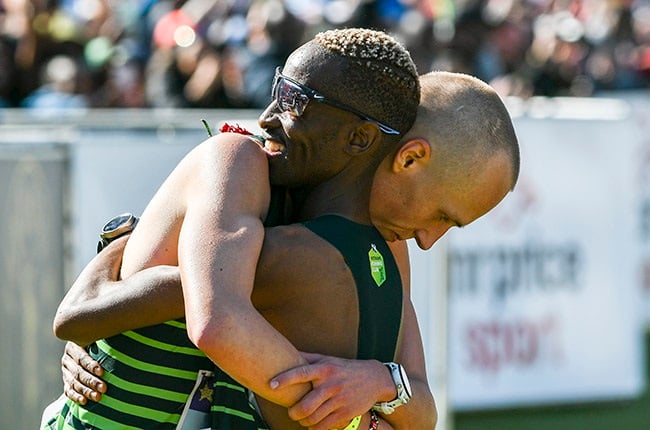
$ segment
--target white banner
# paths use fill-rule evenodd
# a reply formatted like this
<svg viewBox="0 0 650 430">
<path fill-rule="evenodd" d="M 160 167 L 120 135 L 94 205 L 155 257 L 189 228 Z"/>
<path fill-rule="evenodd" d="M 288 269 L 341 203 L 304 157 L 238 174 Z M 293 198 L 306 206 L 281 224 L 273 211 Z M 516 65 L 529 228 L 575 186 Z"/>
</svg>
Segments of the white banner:
<svg viewBox="0 0 650 430">
<path fill-rule="evenodd" d="M 638 181 L 632 167 L 638 156 L 638 137 L 629 120 L 601 121 L 518 118 L 515 122 L 521 146 L 521 174 L 516 189 L 493 211 L 470 226 L 449 233 L 449 365 L 450 403 L 455 410 L 611 399 L 637 395 L 643 387 L 640 311 L 641 293 L 638 280 Z"/>
<path fill-rule="evenodd" d="M 636 225 L 640 247 L 640 255 L 637 261 L 636 274 L 638 278 L 638 283 L 642 291 L 644 306 L 645 325 L 650 329 L 650 98 L 646 97 L 630 100 L 632 107 L 632 118 L 634 126 L 630 131 L 635 134 L 632 140 L 636 145 L 631 165 L 631 169 L 635 181 L 636 205 L 634 209 L 638 216 Z"/>
</svg>

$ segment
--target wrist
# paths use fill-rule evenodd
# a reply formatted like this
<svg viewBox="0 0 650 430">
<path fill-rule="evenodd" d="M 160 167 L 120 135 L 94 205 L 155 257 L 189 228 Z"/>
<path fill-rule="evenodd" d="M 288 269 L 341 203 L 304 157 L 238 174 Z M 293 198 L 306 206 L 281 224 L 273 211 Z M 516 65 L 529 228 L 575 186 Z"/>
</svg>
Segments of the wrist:
<svg viewBox="0 0 650 430">
<path fill-rule="evenodd" d="M 390 373 L 397 396 L 390 401 L 376 402 L 372 409 L 385 415 L 392 414 L 396 408 L 407 404 L 411 398 L 411 389 L 405 369 L 400 364 L 392 362 L 384 363 L 384 364 Z"/>
<path fill-rule="evenodd" d="M 397 397 L 397 391 L 390 371 L 384 363 L 374 360 L 376 364 L 376 373 L 378 376 L 378 383 L 380 384 L 376 392 L 377 397 L 374 401 L 378 403 L 391 401 Z"/>
</svg>

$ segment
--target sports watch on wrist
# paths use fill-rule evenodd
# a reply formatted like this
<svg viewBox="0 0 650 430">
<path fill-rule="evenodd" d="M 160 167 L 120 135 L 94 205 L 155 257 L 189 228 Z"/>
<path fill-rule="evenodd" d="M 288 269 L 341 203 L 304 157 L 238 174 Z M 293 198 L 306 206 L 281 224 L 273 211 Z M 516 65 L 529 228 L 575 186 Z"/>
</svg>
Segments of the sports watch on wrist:
<svg viewBox="0 0 650 430">
<path fill-rule="evenodd" d="M 102 228 L 100 235 L 100 239 L 97 246 L 97 253 L 104 249 L 110 242 L 128 233 L 132 232 L 138 222 L 139 218 L 130 213 L 124 213 L 111 218 Z"/>
<path fill-rule="evenodd" d="M 411 398 L 411 387 L 406 373 L 404 369 L 400 364 L 392 362 L 384 363 L 384 364 L 389 370 L 397 391 L 397 396 L 394 400 L 387 402 L 379 402 L 374 405 L 372 409 L 383 414 L 392 414 L 397 406 L 398 407 L 407 404 Z"/>
</svg>

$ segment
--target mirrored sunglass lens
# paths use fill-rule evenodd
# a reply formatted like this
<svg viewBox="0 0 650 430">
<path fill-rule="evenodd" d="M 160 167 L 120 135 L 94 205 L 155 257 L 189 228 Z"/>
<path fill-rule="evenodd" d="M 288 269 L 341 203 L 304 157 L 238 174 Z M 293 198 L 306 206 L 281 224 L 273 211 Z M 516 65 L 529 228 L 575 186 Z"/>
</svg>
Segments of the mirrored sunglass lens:
<svg viewBox="0 0 650 430">
<path fill-rule="evenodd" d="M 275 87 L 275 97 L 279 107 L 283 111 L 288 111 L 297 116 L 301 116 L 309 100 L 309 99 L 301 90 L 301 89 L 285 79 L 279 79 L 277 84 Z"/>
</svg>

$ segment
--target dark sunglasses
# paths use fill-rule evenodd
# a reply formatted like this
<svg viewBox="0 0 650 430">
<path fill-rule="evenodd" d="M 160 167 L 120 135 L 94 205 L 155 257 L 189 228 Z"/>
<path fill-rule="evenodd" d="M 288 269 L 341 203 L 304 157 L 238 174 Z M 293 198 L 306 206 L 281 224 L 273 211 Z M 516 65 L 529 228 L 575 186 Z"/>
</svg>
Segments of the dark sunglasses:
<svg viewBox="0 0 650 430">
<path fill-rule="evenodd" d="M 273 98 L 282 112 L 289 112 L 297 117 L 302 115 L 310 100 L 314 100 L 317 102 L 324 103 L 345 111 L 350 112 L 367 121 L 375 123 L 383 133 L 394 135 L 401 135 L 399 131 L 370 117 L 355 109 L 346 105 L 326 98 L 316 91 L 292 79 L 281 74 L 282 68 L 277 66 L 275 73 L 271 94 Z"/>
</svg>

